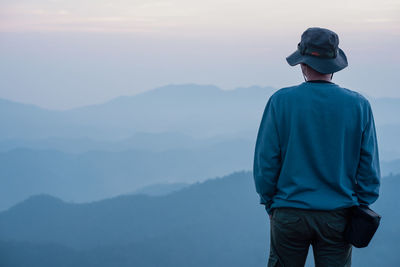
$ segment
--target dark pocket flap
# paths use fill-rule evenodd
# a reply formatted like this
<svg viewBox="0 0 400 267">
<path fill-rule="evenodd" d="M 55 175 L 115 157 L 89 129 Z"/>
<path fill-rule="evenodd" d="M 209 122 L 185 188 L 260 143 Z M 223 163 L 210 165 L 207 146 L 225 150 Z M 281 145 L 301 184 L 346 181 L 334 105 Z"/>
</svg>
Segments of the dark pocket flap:
<svg viewBox="0 0 400 267">
<path fill-rule="evenodd" d="M 342 220 L 340 221 L 326 222 L 326 225 L 330 228 L 338 232 L 342 232 L 341 233 L 345 231 L 346 225 L 346 221 L 344 220 Z"/>
</svg>

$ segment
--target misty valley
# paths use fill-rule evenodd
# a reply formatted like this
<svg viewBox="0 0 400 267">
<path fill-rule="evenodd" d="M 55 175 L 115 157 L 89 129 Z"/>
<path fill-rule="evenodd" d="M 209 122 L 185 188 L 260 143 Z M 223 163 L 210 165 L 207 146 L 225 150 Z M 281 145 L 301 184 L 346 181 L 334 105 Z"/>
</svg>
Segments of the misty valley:
<svg viewBox="0 0 400 267">
<path fill-rule="evenodd" d="M 211 85 L 182 84 L 165 86 L 132 96 L 122 96 L 101 104 L 60 111 L 0 99 L 0 172 L 0 267 L 23 266 L 42 267 L 83 266 L 144 266 L 265 266 L 268 258 L 269 244 L 269 219 L 256 193 L 251 172 L 256 134 L 266 102 L 275 89 L 270 87 L 253 87 L 224 90 Z M 364 249 L 353 249 L 353 266 L 400 266 L 399 246 L 400 232 L 398 225 L 400 201 L 397 194 L 400 183 L 400 116 L 400 99 L 388 98 L 369 98 L 374 111 L 379 143 L 382 177 L 381 196 L 372 208 L 382 215 L 381 225 L 370 246 Z M 312 258 L 308 257 L 306 266 L 312 266 Z"/>
</svg>

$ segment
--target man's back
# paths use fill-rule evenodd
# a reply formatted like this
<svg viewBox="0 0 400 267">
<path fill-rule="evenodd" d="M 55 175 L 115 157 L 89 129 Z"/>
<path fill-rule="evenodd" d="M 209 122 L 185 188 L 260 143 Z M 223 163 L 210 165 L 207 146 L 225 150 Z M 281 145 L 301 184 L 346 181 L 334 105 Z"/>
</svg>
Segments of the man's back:
<svg viewBox="0 0 400 267">
<path fill-rule="evenodd" d="M 374 121 L 369 102 L 358 93 L 341 87 L 333 83 L 316 81 L 318 82 L 305 82 L 299 85 L 280 89 L 271 97 L 281 152 L 281 168 L 271 208 L 284 206 L 311 209 L 330 210 L 358 205 L 357 195 L 355 194 L 357 181 L 356 177 L 359 164 L 362 145 L 363 132 L 368 124 Z M 374 156 L 372 164 L 376 167 L 367 169 L 370 176 L 379 177 L 379 158 Z M 361 196 L 361 202 L 372 202 L 378 197 L 378 193 L 371 189 L 370 194 Z M 372 152 L 377 149 L 376 138 L 367 143 L 365 149 Z"/>
<path fill-rule="evenodd" d="M 374 120 L 370 104 L 367 99 L 358 93 L 341 87 L 331 82 L 334 73 L 348 66 L 347 58 L 343 50 L 339 48 L 339 38 L 337 34 L 327 29 L 315 27 L 308 29 L 303 33 L 295 51 L 285 59 L 291 66 L 300 65 L 305 82 L 299 85 L 280 89 L 269 98 L 262 117 L 255 148 L 253 172 L 256 190 L 260 197 L 260 203 L 264 205 L 270 217 L 270 249 L 268 265 L 272 267 L 280 266 L 303 267 L 308 253 L 309 246 L 312 244 L 315 266 L 351 267 L 352 245 L 345 239 L 344 234 L 351 206 L 370 205 L 379 197 L 380 173 L 378 149 Z"/>
</svg>

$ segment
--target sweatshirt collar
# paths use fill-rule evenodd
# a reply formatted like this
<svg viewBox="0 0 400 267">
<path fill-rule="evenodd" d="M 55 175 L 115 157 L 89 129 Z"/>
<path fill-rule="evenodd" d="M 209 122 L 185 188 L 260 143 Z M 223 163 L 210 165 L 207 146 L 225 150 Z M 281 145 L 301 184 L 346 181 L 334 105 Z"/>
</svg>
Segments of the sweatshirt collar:
<svg viewBox="0 0 400 267">
<path fill-rule="evenodd" d="M 328 83 L 332 84 L 334 83 L 329 81 L 323 80 L 311 80 L 306 82 L 317 83 Z"/>
</svg>

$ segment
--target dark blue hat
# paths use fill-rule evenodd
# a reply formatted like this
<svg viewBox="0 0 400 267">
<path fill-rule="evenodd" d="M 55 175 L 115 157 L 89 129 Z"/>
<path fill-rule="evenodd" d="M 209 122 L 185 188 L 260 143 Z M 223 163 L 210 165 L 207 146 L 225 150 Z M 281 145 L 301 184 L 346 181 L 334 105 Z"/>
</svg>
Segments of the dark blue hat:
<svg viewBox="0 0 400 267">
<path fill-rule="evenodd" d="M 287 62 L 292 66 L 302 63 L 309 65 L 312 68 L 321 73 L 326 74 L 333 73 L 341 70 L 348 66 L 347 58 L 344 52 L 338 47 L 339 41 L 338 35 L 334 32 L 327 29 L 316 27 L 309 28 L 302 34 L 300 43 L 299 43 L 296 51 L 286 58 Z"/>
</svg>

